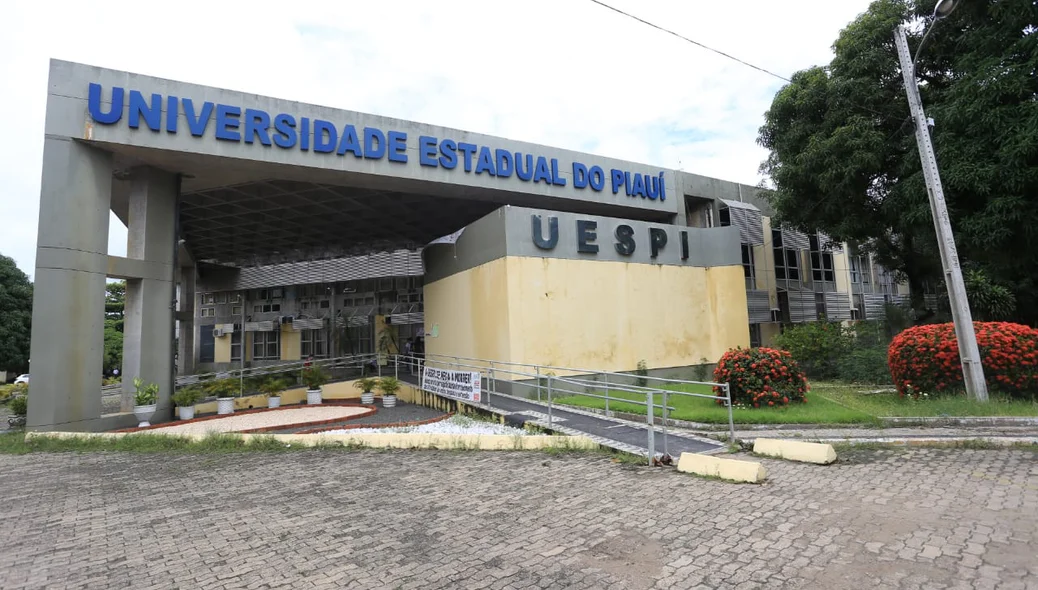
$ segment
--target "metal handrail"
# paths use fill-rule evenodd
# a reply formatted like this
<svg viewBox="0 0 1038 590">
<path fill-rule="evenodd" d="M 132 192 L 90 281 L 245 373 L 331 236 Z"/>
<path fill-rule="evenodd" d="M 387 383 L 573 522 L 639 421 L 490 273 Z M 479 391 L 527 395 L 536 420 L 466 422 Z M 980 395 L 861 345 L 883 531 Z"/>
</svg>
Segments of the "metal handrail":
<svg viewBox="0 0 1038 590">
<path fill-rule="evenodd" d="M 656 408 L 662 409 L 664 444 L 664 454 L 667 454 L 667 412 L 676 410 L 666 402 L 670 395 L 681 395 L 715 400 L 722 399 L 728 412 L 729 442 L 735 442 L 733 406 L 729 384 L 716 382 L 704 382 L 654 377 L 624 373 L 569 368 L 441 355 L 428 355 L 418 356 L 397 354 L 395 360 L 396 366 L 403 359 L 409 366 L 417 367 L 419 376 L 423 374 L 422 367 L 430 364 L 445 365 L 458 369 L 488 370 L 488 375 L 481 377 L 481 389 L 486 392 L 483 403 L 491 406 L 491 396 L 496 394 L 497 374 L 502 374 L 529 378 L 533 383 L 509 380 L 510 385 L 535 388 L 540 402 L 542 389 L 547 391 L 548 427 L 552 427 L 553 398 L 559 393 L 604 399 L 607 414 L 610 401 L 644 406 L 646 410 L 646 420 L 648 435 L 648 452 L 650 465 L 655 456 L 654 427 L 654 417 Z M 721 389 L 723 396 L 644 386 L 585 379 L 573 376 L 559 377 L 550 372 L 555 370 L 578 374 L 582 373 L 610 377 L 637 378 L 671 384 L 708 386 Z M 646 401 L 633 400 L 608 396 L 611 390 L 646 395 Z M 557 382 L 585 388 L 585 391 L 559 390 Z M 586 392 L 589 387 L 605 389 L 605 396 Z M 533 373 L 508 367 L 533 368 Z M 661 405 L 655 402 L 655 395 L 662 395 Z M 482 388 L 484 377 L 488 386 Z M 546 379 L 546 385 L 541 384 Z"/>
</svg>

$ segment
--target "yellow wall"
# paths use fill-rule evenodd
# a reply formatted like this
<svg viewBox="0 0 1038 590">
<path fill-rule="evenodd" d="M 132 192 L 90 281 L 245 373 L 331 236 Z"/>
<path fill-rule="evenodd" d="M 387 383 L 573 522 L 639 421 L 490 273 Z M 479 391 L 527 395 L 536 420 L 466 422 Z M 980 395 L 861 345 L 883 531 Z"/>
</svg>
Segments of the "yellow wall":
<svg viewBox="0 0 1038 590">
<path fill-rule="evenodd" d="M 703 268 L 596 261 L 518 257 L 506 257 L 425 285 L 426 348 L 428 353 L 597 370 L 633 370 L 643 358 L 650 368 L 695 365 L 703 357 L 716 361 L 729 347 L 749 345 L 747 308 L 742 266 Z M 438 337 L 431 336 L 433 326 L 438 325 Z"/>
<path fill-rule="evenodd" d="M 213 339 L 215 340 L 214 351 L 214 362 L 218 363 L 225 362 L 223 363 L 230 362 L 231 358 L 231 345 L 232 335 L 226 335 Z"/>
<path fill-rule="evenodd" d="M 494 360 L 510 360 L 508 325 L 508 311 L 509 307 L 506 259 L 501 258 L 432 283 L 424 285 L 425 341 L 426 353 Z"/>
<path fill-rule="evenodd" d="M 281 360 L 287 361 L 300 360 L 301 350 L 301 333 L 292 329 L 288 324 L 282 324 L 280 332 L 280 350 Z"/>
</svg>

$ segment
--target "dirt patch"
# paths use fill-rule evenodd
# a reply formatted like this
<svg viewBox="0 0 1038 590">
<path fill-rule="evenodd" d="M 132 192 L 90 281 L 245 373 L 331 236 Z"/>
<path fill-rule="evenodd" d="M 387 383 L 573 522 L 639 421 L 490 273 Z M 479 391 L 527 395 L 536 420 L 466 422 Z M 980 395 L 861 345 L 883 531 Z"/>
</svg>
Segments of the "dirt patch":
<svg viewBox="0 0 1038 590">
<path fill-rule="evenodd" d="M 582 565 L 596 568 L 625 581 L 634 589 L 647 589 L 652 587 L 662 571 L 665 548 L 655 540 L 634 531 L 623 531 L 618 535 L 605 539 L 590 547 L 586 553 L 581 554 Z"/>
</svg>

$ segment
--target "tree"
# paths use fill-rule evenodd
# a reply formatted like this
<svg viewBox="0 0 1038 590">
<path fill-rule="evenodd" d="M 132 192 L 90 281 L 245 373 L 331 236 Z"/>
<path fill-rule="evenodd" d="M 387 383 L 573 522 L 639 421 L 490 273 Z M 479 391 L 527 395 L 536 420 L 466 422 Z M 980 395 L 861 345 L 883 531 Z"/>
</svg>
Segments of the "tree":
<svg viewBox="0 0 1038 590">
<path fill-rule="evenodd" d="M 922 310 L 923 283 L 941 281 L 941 267 L 929 205 L 893 38 L 894 29 L 901 23 L 916 22 L 909 44 L 915 52 L 924 27 L 929 25 L 936 0 L 879 0 L 842 32 L 834 45 L 835 57 L 827 67 L 814 67 L 797 73 L 775 96 L 757 141 L 771 152 L 761 168 L 775 186 L 764 194 L 776 211 L 776 221 L 804 231 L 820 230 L 837 240 L 856 242 L 875 254 L 880 263 L 907 279 L 913 291 L 913 306 Z M 1015 297 L 1015 319 L 1032 323 L 1038 320 L 1038 304 L 1031 272 L 1038 262 L 1038 46 L 1038 3 L 1034 0 L 1005 0 L 998 2 L 964 2 L 932 32 L 917 64 L 923 102 L 935 125 L 931 131 L 961 260 L 985 276 L 973 284 L 1005 288 Z"/>
<path fill-rule="evenodd" d="M 125 300 L 126 285 L 124 281 L 106 283 L 104 346 L 104 369 L 106 373 L 114 369 L 121 369 L 122 361 Z"/>
<path fill-rule="evenodd" d="M 28 369 L 29 365 L 33 293 L 33 287 L 27 276 L 19 269 L 12 258 L 0 254 L 0 370 L 22 371 Z"/>
</svg>

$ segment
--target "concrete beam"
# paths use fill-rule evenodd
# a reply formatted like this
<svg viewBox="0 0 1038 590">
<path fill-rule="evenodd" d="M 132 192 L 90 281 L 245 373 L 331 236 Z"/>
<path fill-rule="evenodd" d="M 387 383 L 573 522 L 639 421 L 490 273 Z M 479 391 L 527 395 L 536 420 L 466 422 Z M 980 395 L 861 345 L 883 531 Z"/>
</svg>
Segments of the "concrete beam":
<svg viewBox="0 0 1038 590">
<path fill-rule="evenodd" d="M 710 477 L 716 477 L 733 482 L 760 483 L 766 478 L 766 471 L 762 464 L 758 462 L 737 460 L 693 453 L 681 453 L 677 467 L 678 471 Z"/>
<path fill-rule="evenodd" d="M 817 443 L 776 439 L 756 438 L 753 449 L 754 453 L 782 459 L 826 465 L 836 461 L 837 455 L 831 444 Z"/>
</svg>

